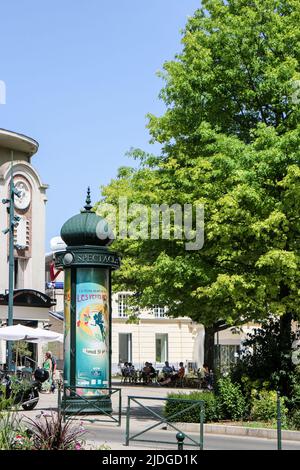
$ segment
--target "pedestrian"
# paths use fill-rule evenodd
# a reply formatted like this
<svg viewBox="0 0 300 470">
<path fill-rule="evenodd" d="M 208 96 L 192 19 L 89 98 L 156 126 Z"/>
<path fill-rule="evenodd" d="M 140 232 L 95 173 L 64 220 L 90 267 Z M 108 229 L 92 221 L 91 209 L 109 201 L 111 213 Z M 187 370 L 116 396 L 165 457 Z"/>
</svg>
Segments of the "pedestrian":
<svg viewBox="0 0 300 470">
<path fill-rule="evenodd" d="M 50 393 L 50 391 L 52 383 L 52 353 L 49 351 L 48 350 L 45 354 L 45 359 L 43 363 L 43 369 L 44 369 L 48 372 L 49 376 L 47 380 L 43 383 L 42 388 L 42 390 L 46 393 Z"/>
<path fill-rule="evenodd" d="M 55 384 L 55 377 L 57 365 L 57 362 L 55 357 L 52 353 L 51 355 L 52 367 L 52 380 L 51 389 L 50 389 L 53 394 L 54 392 L 56 387 Z"/>
</svg>

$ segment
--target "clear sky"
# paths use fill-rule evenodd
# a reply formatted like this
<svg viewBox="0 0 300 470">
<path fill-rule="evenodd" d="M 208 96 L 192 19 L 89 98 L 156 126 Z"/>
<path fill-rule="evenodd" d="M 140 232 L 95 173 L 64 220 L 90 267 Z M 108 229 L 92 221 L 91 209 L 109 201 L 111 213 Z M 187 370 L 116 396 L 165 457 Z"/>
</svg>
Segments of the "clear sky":
<svg viewBox="0 0 300 470">
<path fill-rule="evenodd" d="M 60 233 L 60 229 L 65 220 L 79 212 L 84 203 L 87 185 L 91 186 L 93 203 L 100 198 L 100 186 L 106 184 L 115 177 L 118 167 L 134 163 L 124 155 L 132 147 L 139 147 L 149 151 L 156 151 L 149 144 L 149 136 L 146 126 L 146 113 L 162 114 L 164 107 L 157 97 L 163 83 L 156 75 L 166 60 L 172 59 L 181 48 L 181 31 L 188 17 L 200 6 L 200 0 L 55 0 L 49 2 L 38 0 L 11 0 L 1 4 L 1 35 L 0 78 L 6 85 L 6 105 L 0 105 L 0 127 L 25 134 L 37 140 L 40 145 L 39 153 L 31 159 L 43 182 L 49 184 L 47 208 L 46 247 L 48 252 L 50 239 Z"/>
</svg>

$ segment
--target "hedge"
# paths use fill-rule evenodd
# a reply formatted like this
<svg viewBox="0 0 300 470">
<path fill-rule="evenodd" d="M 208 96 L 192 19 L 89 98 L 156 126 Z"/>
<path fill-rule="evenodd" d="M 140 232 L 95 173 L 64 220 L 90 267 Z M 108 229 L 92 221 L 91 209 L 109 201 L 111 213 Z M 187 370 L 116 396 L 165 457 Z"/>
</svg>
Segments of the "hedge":
<svg viewBox="0 0 300 470">
<path fill-rule="evenodd" d="M 168 395 L 168 398 L 182 399 L 187 400 L 200 400 L 204 402 L 204 422 L 217 421 L 218 419 L 217 404 L 215 396 L 212 392 L 200 392 L 196 391 L 188 394 L 181 393 L 177 394 L 172 393 Z M 201 409 L 200 404 L 195 407 L 189 410 L 184 412 L 177 417 L 169 419 L 170 421 L 198 423 L 200 422 L 200 411 Z M 185 409 L 189 404 L 187 403 L 171 401 L 167 401 L 165 406 L 164 413 L 165 417 L 167 417 Z"/>
</svg>

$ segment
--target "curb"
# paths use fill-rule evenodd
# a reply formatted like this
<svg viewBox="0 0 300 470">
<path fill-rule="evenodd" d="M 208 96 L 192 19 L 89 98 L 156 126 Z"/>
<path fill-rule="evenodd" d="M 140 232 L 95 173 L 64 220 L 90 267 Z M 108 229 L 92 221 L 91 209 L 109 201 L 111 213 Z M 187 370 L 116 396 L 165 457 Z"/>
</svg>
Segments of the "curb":
<svg viewBox="0 0 300 470">
<path fill-rule="evenodd" d="M 244 436 L 260 438 L 271 439 L 277 439 L 277 429 L 259 428 L 253 428 L 241 426 L 220 425 L 214 424 L 204 424 L 204 433 L 211 434 L 216 434 L 238 436 Z M 181 431 L 190 432 L 199 432 L 200 428 L 200 425 L 196 423 L 174 423 L 175 426 L 179 427 Z M 282 430 L 282 440 L 300 441 L 300 431 L 296 431 Z M 168 424 L 167 429 L 172 429 Z"/>
</svg>

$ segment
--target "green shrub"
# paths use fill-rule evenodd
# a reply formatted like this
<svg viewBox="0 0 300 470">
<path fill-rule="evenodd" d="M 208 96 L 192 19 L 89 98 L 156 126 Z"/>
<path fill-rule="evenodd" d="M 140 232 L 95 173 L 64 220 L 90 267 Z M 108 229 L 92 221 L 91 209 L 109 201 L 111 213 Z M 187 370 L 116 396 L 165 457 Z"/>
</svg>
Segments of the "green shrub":
<svg viewBox="0 0 300 470">
<path fill-rule="evenodd" d="M 167 398 L 190 400 L 202 400 L 204 403 L 204 422 L 216 421 L 218 420 L 217 405 L 215 397 L 213 393 L 209 392 L 192 392 L 188 394 L 181 393 L 177 394 L 169 394 Z M 170 419 L 170 421 L 177 422 L 181 422 L 200 423 L 200 405 L 197 406 L 181 414 L 177 417 Z M 167 417 L 183 410 L 188 406 L 188 404 L 176 401 L 168 401 L 165 406 L 164 415 Z"/>
<path fill-rule="evenodd" d="M 277 418 L 277 396 L 276 391 L 271 391 L 263 390 L 259 392 L 257 397 L 254 395 L 256 391 L 253 391 L 252 405 L 251 412 L 251 419 L 261 421 L 271 422 L 275 422 Z M 285 406 L 285 398 L 281 396 L 280 400 L 281 406 L 281 414 L 282 424 L 286 424 L 287 413 L 287 409 Z"/>
<path fill-rule="evenodd" d="M 287 405 L 291 412 L 296 411 L 300 409 L 300 383 L 299 379 L 300 378 L 295 375 L 294 380 L 294 382 L 292 386 L 291 395 L 288 400 Z"/>
<path fill-rule="evenodd" d="M 11 385 L 12 391 L 9 398 L 6 398 L 6 385 L 0 383 L 0 412 L 4 410 L 7 410 L 13 407 L 14 405 L 15 400 L 16 396 L 22 390 L 19 381 L 18 381 L 13 377 L 11 377 Z"/>
<path fill-rule="evenodd" d="M 234 384 L 228 376 L 227 378 L 218 379 L 216 391 L 216 395 L 218 414 L 220 417 L 220 419 L 225 419 L 238 420 L 242 418 L 246 415 L 247 409 L 247 405 L 246 400 L 242 392 L 239 384 Z"/>
<path fill-rule="evenodd" d="M 300 430 L 300 409 L 298 409 L 293 412 L 290 418 L 289 423 L 290 427 L 291 427 L 296 430 Z"/>
</svg>

